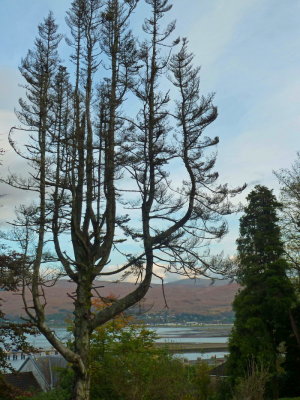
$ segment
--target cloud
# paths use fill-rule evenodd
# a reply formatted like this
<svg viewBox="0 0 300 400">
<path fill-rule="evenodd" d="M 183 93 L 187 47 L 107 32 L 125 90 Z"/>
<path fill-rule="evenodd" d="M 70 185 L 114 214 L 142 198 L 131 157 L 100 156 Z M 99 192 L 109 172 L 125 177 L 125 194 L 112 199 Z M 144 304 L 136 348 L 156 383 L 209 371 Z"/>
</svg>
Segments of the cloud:
<svg viewBox="0 0 300 400">
<path fill-rule="evenodd" d="M 5 149 L 9 148 L 8 138 L 8 134 L 11 127 L 15 125 L 17 121 L 14 112 L 3 109 L 0 109 L 0 146 Z"/>
<path fill-rule="evenodd" d="M 220 150 L 219 162 L 219 166 L 221 170 L 225 171 L 226 176 L 233 184 L 237 184 L 244 178 L 249 182 L 253 181 L 272 186 L 277 186 L 275 177 L 273 175 L 272 171 L 284 167 L 289 167 L 296 154 L 300 125 L 300 117 L 298 109 L 300 98 L 300 83 L 296 84 L 291 78 L 291 82 L 281 87 L 276 87 L 271 96 L 264 96 L 257 99 L 257 100 L 248 111 L 239 127 L 236 135 L 227 139 Z"/>
<path fill-rule="evenodd" d="M 0 67 L 0 89 L 1 87 L 0 96 L 0 110 L 5 111 L 12 111 L 18 104 L 18 99 L 23 95 L 24 89 L 19 86 L 20 80 L 21 80 L 19 71 L 17 69 L 6 67 Z M 2 115 L 0 120 L 2 120 Z"/>
<path fill-rule="evenodd" d="M 197 19 L 194 17 L 194 23 L 188 34 L 191 41 L 191 46 L 196 55 L 196 60 L 199 60 L 205 69 L 211 68 L 220 57 L 226 52 L 232 41 L 238 29 L 244 18 L 250 11 L 259 5 L 261 6 L 264 1 L 258 0 L 245 0 L 238 2 L 234 0 L 220 0 L 216 2 L 207 0 L 198 5 Z"/>
<path fill-rule="evenodd" d="M 20 74 L 16 69 L 7 67 L 0 67 L 0 85 L 1 89 L 0 94 L 0 147 L 5 152 L 1 160 L 0 178 L 5 178 L 10 172 L 15 173 L 26 173 L 27 169 L 28 169 L 25 161 L 15 154 L 8 141 L 8 135 L 11 127 L 20 125 L 13 109 L 18 106 L 18 99 L 24 95 L 24 89 L 19 86 L 20 78 Z M 33 198 L 33 193 L 21 191 L 0 182 L 0 192 L 1 196 L 0 204 L 1 208 L 0 213 L 0 224 L 5 226 L 6 221 L 13 219 L 15 215 L 15 208 L 21 204 L 31 202 Z M 19 137 L 21 143 L 22 136 Z"/>
<path fill-rule="evenodd" d="M 5 152 L 1 160 L 0 178 L 4 178 L 11 172 L 21 173 L 27 170 L 26 162 L 15 154 L 8 142 L 8 132 L 12 126 L 16 125 L 17 121 L 13 111 L 0 110 L 0 148 L 4 150 Z M 2 226 L 8 221 L 14 218 L 15 214 L 15 208 L 22 203 L 30 202 L 33 198 L 32 193 L 18 190 L 0 182 L 0 192 L 1 196 L 0 203 L 0 223 Z"/>
</svg>

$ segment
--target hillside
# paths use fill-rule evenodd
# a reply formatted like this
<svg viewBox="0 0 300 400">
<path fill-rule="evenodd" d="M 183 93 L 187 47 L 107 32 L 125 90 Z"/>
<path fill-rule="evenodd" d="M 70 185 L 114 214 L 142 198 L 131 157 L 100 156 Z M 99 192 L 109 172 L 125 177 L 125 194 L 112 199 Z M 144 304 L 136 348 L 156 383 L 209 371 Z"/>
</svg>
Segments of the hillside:
<svg viewBox="0 0 300 400">
<path fill-rule="evenodd" d="M 166 306 L 161 285 L 159 284 L 153 284 L 146 297 L 141 303 L 140 308 L 150 314 L 154 314 L 166 311 L 170 314 L 183 314 L 181 313 L 200 315 L 217 315 L 230 312 L 232 303 L 234 296 L 238 289 L 238 284 L 225 281 L 217 281 L 214 283 L 207 279 L 192 280 L 186 279 L 165 284 L 165 297 L 167 302 L 168 308 Z M 47 305 L 47 315 L 64 314 L 67 312 L 72 312 L 73 306 L 71 296 L 74 296 L 75 285 L 66 280 L 60 280 L 55 286 L 46 289 Z M 2 292 L 1 297 L 4 311 L 9 315 L 15 317 L 24 314 L 22 301 L 19 294 L 8 292 Z M 134 288 L 134 284 L 124 282 L 116 284 L 109 282 L 97 282 L 98 291 L 103 297 L 112 294 L 117 297 L 121 297 L 128 293 Z"/>
</svg>

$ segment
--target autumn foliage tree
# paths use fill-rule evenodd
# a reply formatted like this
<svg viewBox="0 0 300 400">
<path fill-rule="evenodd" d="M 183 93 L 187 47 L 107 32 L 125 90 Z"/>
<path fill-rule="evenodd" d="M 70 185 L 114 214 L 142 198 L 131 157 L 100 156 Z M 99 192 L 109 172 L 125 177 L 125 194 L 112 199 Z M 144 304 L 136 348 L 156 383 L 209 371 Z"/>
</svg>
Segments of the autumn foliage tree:
<svg viewBox="0 0 300 400">
<path fill-rule="evenodd" d="M 17 114 L 22 125 L 10 131 L 10 142 L 14 150 L 29 163 L 29 177 L 12 174 L 5 182 L 21 190 L 34 192 L 36 196 L 34 203 L 21 209 L 15 223 L 34 246 L 23 246 L 24 253 L 32 261 L 32 282 L 30 288 L 33 304 L 26 303 L 27 316 L 73 367 L 76 376 L 73 399 L 88 400 L 90 391 L 89 359 L 90 339 L 93 331 L 143 298 L 157 269 L 193 276 L 213 270 L 217 267 L 210 260 L 206 245 L 212 240 L 221 239 L 228 229 L 223 217 L 234 211 L 229 199 L 241 190 L 229 190 L 226 184 L 218 184 L 218 173 L 214 170 L 216 154 L 213 150 L 219 141 L 204 134 L 204 130 L 217 118 L 217 110 L 213 103 L 213 95 L 204 96 L 200 94 L 199 68 L 193 67 L 193 55 L 189 53 L 187 40 L 171 39 L 175 29 L 175 22 L 166 23 L 165 18 L 172 6 L 168 0 L 145 0 L 144 5 L 149 10 L 138 41 L 129 28 L 133 13 L 139 0 L 73 0 L 67 14 L 66 21 L 70 32 L 67 42 L 71 50 L 71 65 L 62 65 L 58 52 L 61 36 L 51 12 L 38 29 L 38 35 L 33 48 L 22 61 L 20 70 L 25 82 L 26 98 L 21 100 Z M 74 346 L 71 350 L 57 338 L 45 320 L 46 301 L 43 290 L 45 265 L 50 261 L 60 265 L 60 273 L 75 283 L 76 289 L 72 296 L 74 303 Z M 92 297 L 100 295 L 96 280 L 131 275 L 136 278 L 137 284 L 134 290 L 102 310 L 92 313 Z M 26 147 L 19 146 L 17 138 L 18 133 L 23 133 L 27 139 Z M 118 255 L 118 267 L 110 259 Z"/>
</svg>

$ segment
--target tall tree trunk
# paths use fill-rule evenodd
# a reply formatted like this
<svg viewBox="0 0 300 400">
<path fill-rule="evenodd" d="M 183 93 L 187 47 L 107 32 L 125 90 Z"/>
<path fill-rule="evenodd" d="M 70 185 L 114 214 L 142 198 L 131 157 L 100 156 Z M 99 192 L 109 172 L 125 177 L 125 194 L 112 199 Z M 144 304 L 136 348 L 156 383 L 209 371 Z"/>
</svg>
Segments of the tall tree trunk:
<svg viewBox="0 0 300 400">
<path fill-rule="evenodd" d="M 79 355 L 78 363 L 72 366 L 75 372 L 75 383 L 72 400 L 90 400 L 90 377 L 89 368 L 90 346 L 90 325 L 91 293 L 91 284 L 89 278 L 85 277 L 81 274 L 76 292 L 76 299 L 74 303 L 75 307 L 74 316 L 75 314 L 74 323 L 74 339 L 75 353 Z"/>
<path fill-rule="evenodd" d="M 88 372 L 84 375 L 82 375 L 79 371 L 75 371 L 75 384 L 73 392 L 72 400 L 89 400 L 90 398 L 90 378 Z"/>
</svg>

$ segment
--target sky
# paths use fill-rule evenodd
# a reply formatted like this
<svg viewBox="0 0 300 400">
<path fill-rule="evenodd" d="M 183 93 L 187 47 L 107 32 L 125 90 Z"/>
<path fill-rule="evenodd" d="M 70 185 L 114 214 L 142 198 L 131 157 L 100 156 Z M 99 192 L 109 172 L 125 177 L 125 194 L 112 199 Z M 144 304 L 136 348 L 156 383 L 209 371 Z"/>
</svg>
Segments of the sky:
<svg viewBox="0 0 300 400">
<path fill-rule="evenodd" d="M 244 203 L 247 194 L 258 183 L 275 189 L 278 194 L 278 185 L 272 171 L 290 167 L 299 149 L 300 117 L 300 0 L 223 0 L 174 0 L 171 14 L 177 21 L 177 35 L 189 39 L 191 49 L 195 55 L 195 64 L 201 65 L 201 88 L 204 95 L 215 91 L 215 103 L 218 107 L 219 116 L 206 132 L 212 136 L 219 136 L 217 169 L 220 174 L 220 182 L 226 182 L 233 187 L 247 182 L 248 187 L 238 199 Z M 17 171 L 23 168 L 22 162 L 15 157 L 7 142 L 8 130 L 17 123 L 14 110 L 22 93 L 18 65 L 32 45 L 37 32 L 37 26 L 47 14 L 49 10 L 53 11 L 58 23 L 64 32 L 64 13 L 70 4 L 70 0 L 0 0 L 0 146 L 6 150 L 3 162 L 1 175 L 5 175 L 7 169 Z M 2 225 L 13 216 L 14 207 L 24 195 L 2 185 L 0 189 L 3 195 L 1 199 L 0 218 Z M 228 218 L 230 229 L 229 234 L 216 246 L 217 250 L 224 250 L 225 254 L 232 255 L 235 251 L 235 241 L 238 235 L 238 214 Z M 136 23 L 141 23 L 146 15 L 145 5 L 141 4 L 136 15 Z"/>
</svg>

